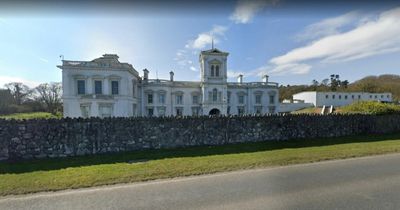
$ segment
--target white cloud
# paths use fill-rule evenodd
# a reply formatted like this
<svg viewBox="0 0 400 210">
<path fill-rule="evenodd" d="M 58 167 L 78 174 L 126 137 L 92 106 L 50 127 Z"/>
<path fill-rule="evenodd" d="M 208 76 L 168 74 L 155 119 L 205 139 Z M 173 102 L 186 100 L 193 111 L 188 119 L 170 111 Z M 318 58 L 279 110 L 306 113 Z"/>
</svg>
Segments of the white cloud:
<svg viewBox="0 0 400 210">
<path fill-rule="evenodd" d="M 227 71 L 227 74 L 228 78 L 236 78 L 240 75 L 245 75 L 245 73 L 240 71 L 236 71 L 231 70 Z"/>
<path fill-rule="evenodd" d="M 41 84 L 41 82 L 29 80 L 19 77 L 4 76 L 0 76 L 0 88 L 4 88 L 4 85 L 13 82 L 20 82 L 30 87 L 31 88 L 33 88 Z"/>
<path fill-rule="evenodd" d="M 47 63 L 50 62 L 46 59 L 39 57 L 39 60 L 43 62 Z"/>
<path fill-rule="evenodd" d="M 256 13 L 260 12 L 263 8 L 270 4 L 274 4 L 279 1 L 277 0 L 239 0 L 232 15 L 231 14 L 230 19 L 236 23 L 246 24 L 252 21 Z"/>
<path fill-rule="evenodd" d="M 197 72 L 198 70 L 193 66 L 191 66 L 190 69 L 192 71 Z"/>
<path fill-rule="evenodd" d="M 308 40 L 322 37 L 326 36 L 340 33 L 340 29 L 341 29 L 346 26 L 356 23 L 354 22 L 358 22 L 361 16 L 361 12 L 353 11 L 336 17 L 325 19 L 321 21 L 310 25 L 306 27 L 304 31 L 295 37 L 299 40 Z"/>
<path fill-rule="evenodd" d="M 185 48 L 194 49 L 202 49 L 206 47 L 206 45 L 210 45 L 211 44 L 213 39 L 215 44 L 219 43 L 221 37 L 224 37 L 225 32 L 227 31 L 228 27 L 219 25 L 214 25 L 212 29 L 210 31 L 201 33 L 197 36 L 197 38 L 193 40 L 189 40 L 187 44 L 186 43 Z"/>
<path fill-rule="evenodd" d="M 370 18 L 366 19 L 361 17 L 363 23 L 359 24 L 348 31 L 326 36 L 313 41 L 305 46 L 294 49 L 285 54 L 271 59 L 270 62 L 274 66 L 272 72 L 279 73 L 285 73 L 293 74 L 306 73 L 311 70 L 311 65 L 305 63 L 312 62 L 328 63 L 340 62 L 344 62 L 364 58 L 385 53 L 400 52 L 400 7 L 380 13 L 375 19 Z"/>
</svg>

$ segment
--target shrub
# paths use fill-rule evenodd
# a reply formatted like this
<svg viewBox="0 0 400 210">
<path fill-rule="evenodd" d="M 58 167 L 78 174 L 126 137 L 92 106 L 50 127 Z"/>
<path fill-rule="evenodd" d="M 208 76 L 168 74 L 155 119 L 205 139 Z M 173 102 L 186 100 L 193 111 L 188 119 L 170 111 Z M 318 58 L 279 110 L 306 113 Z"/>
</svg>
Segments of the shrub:
<svg viewBox="0 0 400 210">
<path fill-rule="evenodd" d="M 400 107 L 399 105 L 383 103 L 376 101 L 359 101 L 343 107 L 341 109 L 342 114 L 343 113 L 353 113 L 372 114 L 387 114 L 400 113 Z"/>
</svg>

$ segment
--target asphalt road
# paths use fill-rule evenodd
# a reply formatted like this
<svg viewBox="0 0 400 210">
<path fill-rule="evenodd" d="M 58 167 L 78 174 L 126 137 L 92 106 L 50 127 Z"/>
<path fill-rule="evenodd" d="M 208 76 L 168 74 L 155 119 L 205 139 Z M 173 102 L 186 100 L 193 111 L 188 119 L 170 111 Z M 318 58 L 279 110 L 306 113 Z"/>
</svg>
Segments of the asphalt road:
<svg viewBox="0 0 400 210">
<path fill-rule="evenodd" d="M 76 190 L 71 190 L 52 193 L 43 193 L 20 196 L 12 196 L 0 198 L 0 209 L 83 209 L 87 210 L 94 209 L 220 209 L 324 209 L 400 209 L 400 154 L 343 160 L 265 169 L 243 171 L 202 176 L 133 184 L 128 184 Z"/>
</svg>

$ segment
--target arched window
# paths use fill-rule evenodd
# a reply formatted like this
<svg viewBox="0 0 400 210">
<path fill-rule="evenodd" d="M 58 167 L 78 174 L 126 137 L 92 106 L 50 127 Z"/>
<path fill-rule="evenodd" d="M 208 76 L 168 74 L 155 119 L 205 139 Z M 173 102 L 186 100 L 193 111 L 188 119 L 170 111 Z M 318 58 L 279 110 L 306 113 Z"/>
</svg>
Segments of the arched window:
<svg viewBox="0 0 400 210">
<path fill-rule="evenodd" d="M 214 65 L 211 65 L 211 76 L 214 76 Z"/>
<path fill-rule="evenodd" d="M 217 94 L 217 89 L 213 89 L 213 101 L 216 102 L 217 100 L 217 96 L 218 92 Z"/>
<path fill-rule="evenodd" d="M 216 77 L 219 77 L 219 65 L 216 65 L 216 69 L 215 74 Z"/>
</svg>

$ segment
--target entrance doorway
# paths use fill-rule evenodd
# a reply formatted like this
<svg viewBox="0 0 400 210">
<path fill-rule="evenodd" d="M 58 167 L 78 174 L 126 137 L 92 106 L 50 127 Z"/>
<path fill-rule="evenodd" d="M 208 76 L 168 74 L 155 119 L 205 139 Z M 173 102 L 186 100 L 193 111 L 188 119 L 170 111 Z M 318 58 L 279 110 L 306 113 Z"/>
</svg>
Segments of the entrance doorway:
<svg viewBox="0 0 400 210">
<path fill-rule="evenodd" d="M 209 115 L 211 115 L 215 116 L 220 115 L 220 110 L 215 108 L 211 110 L 210 109 Z"/>
</svg>

